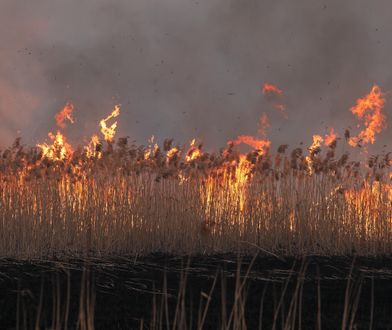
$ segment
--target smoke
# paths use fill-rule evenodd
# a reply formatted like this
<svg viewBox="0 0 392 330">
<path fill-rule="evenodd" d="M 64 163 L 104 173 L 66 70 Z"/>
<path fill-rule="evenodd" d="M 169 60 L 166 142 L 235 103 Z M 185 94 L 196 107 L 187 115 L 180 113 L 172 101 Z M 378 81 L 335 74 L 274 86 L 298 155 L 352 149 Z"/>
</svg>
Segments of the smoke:
<svg viewBox="0 0 392 330">
<path fill-rule="evenodd" d="M 389 17 L 392 7 L 390 1 L 371 2 L 362 0 L 338 1 L 302 0 L 298 1 L 220 0 L 185 1 L 181 0 L 112 0 L 82 0 L 25 2 L 12 0 L 3 0 L 0 5 L 0 25 L 0 146 L 8 146 L 18 134 L 30 145 L 45 139 L 48 130 L 55 130 L 54 115 L 68 102 L 74 103 L 76 123 L 66 128 L 66 133 L 74 143 L 88 140 L 91 134 L 98 132 L 98 121 L 111 112 L 114 105 L 122 104 L 118 134 L 145 144 L 149 136 L 154 135 L 161 141 L 166 137 L 173 137 L 180 143 L 188 142 L 194 137 L 204 140 L 207 148 L 216 149 L 237 136 L 257 134 L 259 116 L 266 111 L 271 125 L 267 134 L 275 147 L 281 143 L 298 144 L 301 140 L 310 145 L 312 133 L 325 134 L 332 126 L 342 136 L 344 128 L 351 126 L 355 130 L 356 120 L 349 111 L 356 99 L 368 93 L 375 82 L 385 91 L 390 90 L 392 82 L 389 72 L 392 62 L 391 52 L 392 22 Z M 262 94 L 261 87 L 264 82 L 274 83 L 285 92 L 288 119 L 284 118 Z M 380 134 L 379 145 L 391 138 L 391 130 Z M 391 108 L 387 99 L 386 112 Z"/>
</svg>

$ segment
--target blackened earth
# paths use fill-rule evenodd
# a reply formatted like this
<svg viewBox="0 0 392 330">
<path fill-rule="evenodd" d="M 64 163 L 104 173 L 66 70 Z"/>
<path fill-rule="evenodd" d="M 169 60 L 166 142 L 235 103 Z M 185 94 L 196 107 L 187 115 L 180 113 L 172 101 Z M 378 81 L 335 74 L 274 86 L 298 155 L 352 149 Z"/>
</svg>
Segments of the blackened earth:
<svg viewBox="0 0 392 330">
<path fill-rule="evenodd" d="M 180 284 L 185 283 L 185 304 L 187 312 L 187 323 L 196 328 L 200 301 L 204 307 L 216 277 L 215 287 L 212 292 L 204 329 L 219 329 L 222 324 L 222 305 L 226 308 L 227 319 L 234 302 L 235 288 L 244 283 L 243 290 L 245 297 L 245 316 L 248 329 L 258 329 L 261 309 L 264 330 L 270 328 L 274 322 L 278 329 L 284 326 L 291 306 L 296 308 L 296 317 L 290 319 L 297 327 L 315 329 L 319 315 L 323 329 L 341 328 L 345 305 L 347 309 L 347 322 L 358 328 L 392 329 L 392 257 L 365 258 L 308 256 L 304 259 L 259 256 L 255 259 L 230 255 L 181 257 L 155 254 L 145 257 L 66 259 L 46 261 L 25 261 L 6 259 L 0 260 L 0 329 L 35 328 L 37 315 L 41 313 L 39 328 L 51 328 L 58 305 L 62 321 L 68 301 L 69 305 L 68 328 L 75 328 L 79 317 L 81 292 L 88 293 L 94 304 L 94 323 L 96 329 L 130 329 L 151 328 L 153 309 L 160 311 L 159 305 L 167 299 L 169 307 L 169 319 L 173 320 L 177 304 Z M 161 321 L 165 323 L 165 315 Z"/>
</svg>

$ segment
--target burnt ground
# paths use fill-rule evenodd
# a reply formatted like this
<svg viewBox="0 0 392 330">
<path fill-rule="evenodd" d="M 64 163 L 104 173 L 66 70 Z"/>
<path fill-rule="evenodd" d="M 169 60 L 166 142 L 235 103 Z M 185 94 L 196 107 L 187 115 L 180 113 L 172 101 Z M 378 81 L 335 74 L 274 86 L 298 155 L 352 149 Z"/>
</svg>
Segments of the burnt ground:
<svg viewBox="0 0 392 330">
<path fill-rule="evenodd" d="M 58 305 L 60 318 L 64 319 L 67 301 L 69 305 L 68 328 L 75 328 L 80 305 L 81 283 L 88 283 L 92 299 L 95 303 L 94 321 L 96 329 L 127 329 L 140 328 L 141 321 L 146 329 L 151 327 L 153 304 L 157 306 L 167 297 L 169 318 L 173 319 L 180 285 L 186 275 L 185 305 L 188 314 L 187 322 L 196 325 L 200 300 L 204 304 L 216 277 L 216 284 L 212 293 L 204 328 L 215 329 L 221 326 L 222 304 L 226 307 L 228 316 L 233 305 L 239 261 L 238 257 L 232 255 L 180 257 L 157 254 L 141 258 L 99 258 L 40 261 L 22 261 L 7 259 L 0 260 L 0 328 L 34 328 L 37 314 L 41 313 L 40 328 L 50 328 Z M 246 296 L 245 313 L 246 323 L 249 329 L 258 328 L 261 305 L 263 313 L 263 328 L 270 328 L 275 321 L 278 329 L 283 326 L 289 312 L 291 303 L 297 301 L 296 319 L 291 321 L 298 325 L 298 312 L 301 307 L 301 328 L 314 329 L 317 322 L 318 309 L 323 329 L 341 328 L 344 308 L 348 307 L 348 321 L 360 329 L 369 328 L 371 321 L 375 329 L 392 329 L 392 257 L 364 258 L 334 257 L 324 257 L 312 256 L 302 260 L 290 258 L 260 257 L 255 259 L 251 268 L 252 258 L 248 257 L 242 258 L 240 276 L 243 281 L 248 270 L 244 290 Z"/>
</svg>

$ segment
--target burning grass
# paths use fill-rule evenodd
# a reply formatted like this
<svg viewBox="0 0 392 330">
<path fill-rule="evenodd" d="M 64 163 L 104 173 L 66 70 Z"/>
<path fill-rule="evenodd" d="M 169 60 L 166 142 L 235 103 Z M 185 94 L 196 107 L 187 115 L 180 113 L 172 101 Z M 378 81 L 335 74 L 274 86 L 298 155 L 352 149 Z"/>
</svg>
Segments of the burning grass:
<svg viewBox="0 0 392 330">
<path fill-rule="evenodd" d="M 241 154 L 231 145 L 218 154 L 209 154 L 201 151 L 201 146 L 191 145 L 192 151 L 187 153 L 180 147 L 172 147 L 170 141 L 165 141 L 163 150 L 159 146 L 142 147 L 128 144 L 124 138 L 115 143 L 97 144 L 92 156 L 80 147 L 68 158 L 61 159 L 62 145 L 54 145 L 51 160 L 48 154 L 35 148 L 27 149 L 17 142 L 2 153 L 0 177 L 0 253 L 4 256 L 33 257 L 63 253 L 79 254 L 86 251 L 98 255 L 119 254 L 145 254 L 156 251 L 181 254 L 235 252 L 251 253 L 260 250 L 276 254 L 293 255 L 313 253 L 331 255 L 356 253 L 365 255 L 390 253 L 392 249 L 391 241 L 391 210 L 392 192 L 389 180 L 389 155 L 370 158 L 366 166 L 356 161 L 350 161 L 347 154 L 335 158 L 334 144 L 321 153 L 320 146 L 312 146 L 306 156 L 302 149 L 295 149 L 287 156 L 283 147 L 275 154 L 253 151 L 246 155 Z"/>
<path fill-rule="evenodd" d="M 118 122 L 108 123 L 121 114 L 117 105 L 111 114 L 99 122 L 104 141 L 94 134 L 88 146 L 75 148 L 70 145 L 61 130 L 55 134 L 49 133 L 52 143 L 29 148 L 16 139 L 14 145 L 1 153 L 0 166 L 0 255 L 26 258 L 67 254 L 76 255 L 91 254 L 101 256 L 117 254 L 140 255 L 156 252 L 180 254 L 251 253 L 260 252 L 277 255 L 299 255 L 310 254 L 333 255 L 357 254 L 364 255 L 388 254 L 392 252 L 392 187 L 390 181 L 389 154 L 368 157 L 366 161 L 350 160 L 348 153 L 337 154 L 338 135 L 333 129 L 324 137 L 315 135 L 311 146 L 306 150 L 299 148 L 289 151 L 287 145 L 280 146 L 275 153 L 271 151 L 271 142 L 266 139 L 267 116 L 263 115 L 260 125 L 262 139 L 251 136 L 241 136 L 216 153 L 205 152 L 201 143 L 193 140 L 189 147 L 174 145 L 172 140 L 165 140 L 161 147 L 151 139 L 147 147 L 128 143 L 126 138 L 114 139 Z M 368 96 L 359 100 L 351 111 L 364 121 L 365 129 L 354 138 L 346 131 L 347 147 L 374 142 L 374 137 L 385 125 L 386 118 L 381 111 L 385 103 L 384 95 L 376 85 Z M 60 129 L 65 126 L 64 121 L 74 122 L 73 105 L 67 104 L 60 114 L 56 115 L 56 121 Z M 254 149 L 247 154 L 240 153 L 238 143 L 246 143 Z"/>
</svg>

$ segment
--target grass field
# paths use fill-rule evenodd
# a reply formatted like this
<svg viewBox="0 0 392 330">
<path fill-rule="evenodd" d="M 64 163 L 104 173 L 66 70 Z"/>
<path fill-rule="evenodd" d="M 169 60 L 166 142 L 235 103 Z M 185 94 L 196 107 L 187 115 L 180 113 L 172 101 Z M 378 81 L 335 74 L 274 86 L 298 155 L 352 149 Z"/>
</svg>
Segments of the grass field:
<svg viewBox="0 0 392 330">
<path fill-rule="evenodd" d="M 250 253 L 259 252 L 286 256 L 311 254 L 328 255 L 384 255 L 392 252 L 391 212 L 392 192 L 389 175 L 389 154 L 369 157 L 366 161 L 350 160 L 347 153 L 336 155 L 336 140 L 326 147 L 314 144 L 307 150 L 296 148 L 290 152 L 282 145 L 275 154 L 267 150 L 257 150 L 242 155 L 232 143 L 218 153 L 203 153 L 201 146 L 193 144 L 188 151 L 165 140 L 163 148 L 153 145 L 146 147 L 127 144 L 127 139 L 120 139 L 116 142 L 97 144 L 94 150 L 95 158 L 80 148 L 69 155 L 62 156 L 63 145 L 53 144 L 51 157 L 45 156 L 39 148 L 27 148 L 16 141 L 14 146 L 2 152 L 0 163 L 0 252 L 2 256 L 26 258 L 59 255 L 82 255 L 86 253 L 100 256 L 124 254 L 131 255 L 143 255 L 153 252 L 183 254 Z"/>
<path fill-rule="evenodd" d="M 389 304 L 392 243 L 392 193 L 390 152 L 371 156 L 367 148 L 384 127 L 385 117 L 381 111 L 385 101 L 379 87 L 375 87 L 350 110 L 364 122 L 364 129 L 355 137 L 347 130 L 341 139 L 332 128 L 327 136 L 314 135 L 311 146 L 298 148 L 282 145 L 274 150 L 265 136 L 268 118 L 261 116 L 259 137 L 241 135 L 217 152 L 208 152 L 194 139 L 187 145 L 175 145 L 170 138 L 158 145 L 152 137 L 147 146 L 130 143 L 127 138 L 114 139 L 118 122 L 107 124 L 121 113 L 118 105 L 100 124 L 103 141 L 95 134 L 87 146 L 72 147 L 60 130 L 49 134 L 51 142 L 32 147 L 23 145 L 20 139 L 0 153 L 0 283 L 6 298 L 1 300 L 0 320 L 7 328 L 26 329 L 108 329 L 263 329 L 339 328 L 344 329 L 391 327 Z M 68 104 L 56 117 L 57 125 L 63 130 L 65 120 L 73 122 L 72 105 Z M 243 144 L 251 150 L 244 153 Z"/>
</svg>

